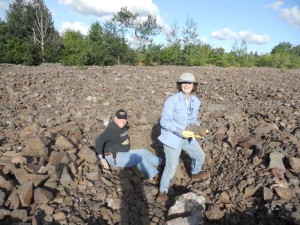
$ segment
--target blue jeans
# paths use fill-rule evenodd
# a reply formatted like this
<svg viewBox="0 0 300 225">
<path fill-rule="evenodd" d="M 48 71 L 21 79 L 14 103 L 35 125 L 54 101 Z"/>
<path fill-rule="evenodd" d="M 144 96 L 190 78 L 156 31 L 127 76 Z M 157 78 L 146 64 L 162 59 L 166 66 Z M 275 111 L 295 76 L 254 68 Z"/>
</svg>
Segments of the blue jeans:
<svg viewBox="0 0 300 225">
<path fill-rule="evenodd" d="M 192 169 L 191 173 L 196 174 L 200 172 L 204 163 L 205 157 L 205 155 L 203 151 L 198 142 L 194 139 L 192 139 L 189 143 L 189 139 L 182 139 L 180 145 L 178 149 L 174 149 L 168 146 L 164 145 L 164 149 L 166 161 L 166 163 L 162 176 L 160 184 L 160 192 L 164 193 L 168 193 L 169 184 L 171 179 L 174 177 L 179 160 L 182 148 L 191 158 L 192 160 Z"/>
<path fill-rule="evenodd" d="M 131 167 L 136 166 L 145 173 L 148 178 L 149 179 L 153 179 L 156 174 L 158 173 L 157 166 L 161 165 L 162 161 L 162 159 L 161 158 L 156 156 L 150 152 L 146 149 L 136 149 L 126 152 L 118 152 L 116 158 L 116 164 L 114 164 L 114 160 L 112 155 L 106 156 L 105 157 L 105 158 L 110 165 L 118 167 Z"/>
</svg>

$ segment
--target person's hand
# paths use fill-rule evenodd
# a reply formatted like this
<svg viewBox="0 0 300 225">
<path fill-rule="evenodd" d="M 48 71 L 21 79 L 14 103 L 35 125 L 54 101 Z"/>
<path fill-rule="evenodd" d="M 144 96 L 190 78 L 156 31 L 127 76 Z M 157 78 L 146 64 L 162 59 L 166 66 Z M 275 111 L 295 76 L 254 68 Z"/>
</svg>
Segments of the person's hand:
<svg viewBox="0 0 300 225">
<path fill-rule="evenodd" d="M 185 130 L 182 132 L 182 137 L 185 138 L 194 138 L 195 136 L 194 132 Z"/>
<path fill-rule="evenodd" d="M 191 125 L 186 128 L 187 131 L 191 131 L 195 133 L 193 134 L 199 135 L 201 130 L 201 127 L 200 126 L 195 124 L 196 125 Z"/>
<path fill-rule="evenodd" d="M 102 155 L 98 155 L 98 156 L 100 160 L 100 162 L 103 168 L 108 170 L 110 168 L 108 163 L 107 163 L 106 159 L 103 158 Z"/>
<path fill-rule="evenodd" d="M 103 168 L 108 170 L 110 168 L 108 163 L 107 163 L 106 159 L 101 159 L 101 164 L 103 167 Z"/>
<path fill-rule="evenodd" d="M 192 138 L 195 136 L 194 132 L 180 129 L 181 128 L 176 128 L 174 132 L 175 134 L 182 138 L 187 138 L 185 139 Z"/>
<path fill-rule="evenodd" d="M 195 124 L 195 125 L 188 126 L 186 129 L 186 130 L 194 132 L 194 133 L 196 136 L 197 139 L 200 134 L 201 137 L 205 137 L 209 132 L 209 130 L 204 127 L 202 127 L 198 125 Z"/>
</svg>

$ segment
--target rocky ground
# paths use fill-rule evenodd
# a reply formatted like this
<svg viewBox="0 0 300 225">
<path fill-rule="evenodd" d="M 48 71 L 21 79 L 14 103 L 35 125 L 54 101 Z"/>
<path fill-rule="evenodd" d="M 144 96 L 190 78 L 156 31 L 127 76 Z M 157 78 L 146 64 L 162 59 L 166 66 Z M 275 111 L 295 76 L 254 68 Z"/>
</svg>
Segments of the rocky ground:
<svg viewBox="0 0 300 225">
<path fill-rule="evenodd" d="M 10 65 L 0 65 L 0 224 L 66 224 L 70 225 L 93 224 L 190 224 L 212 224 L 277 225 L 300 224 L 300 70 L 283 70 L 264 68 L 179 67 L 173 66 L 145 67 L 120 66 L 108 67 L 64 67 L 58 64 L 44 64 L 37 67 Z M 159 126 L 158 122 L 164 101 L 168 96 L 176 91 L 175 83 L 180 74 L 187 71 L 194 73 L 199 83 L 197 94 L 202 102 L 201 114 L 200 118 L 203 130 L 208 129 L 207 137 L 214 136 L 201 144 L 206 154 L 206 169 L 211 172 L 211 178 L 204 182 L 190 180 L 190 159 L 183 153 L 179 167 L 169 192 L 170 199 L 165 205 L 155 199 L 159 188 L 135 168 L 122 170 L 115 168 L 105 169 L 99 164 L 93 151 L 95 138 L 102 132 L 116 110 L 122 108 L 128 112 L 132 148 L 146 148 L 154 153 L 163 157 L 162 146 L 157 140 L 159 133 Z M 174 210 L 174 203 L 180 206 Z"/>
</svg>

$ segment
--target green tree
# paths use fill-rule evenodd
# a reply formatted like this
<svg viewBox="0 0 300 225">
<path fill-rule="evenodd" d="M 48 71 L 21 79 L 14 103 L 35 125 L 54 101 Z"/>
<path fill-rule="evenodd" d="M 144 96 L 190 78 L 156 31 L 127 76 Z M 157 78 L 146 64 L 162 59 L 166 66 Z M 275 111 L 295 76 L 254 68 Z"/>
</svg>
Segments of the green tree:
<svg viewBox="0 0 300 225">
<path fill-rule="evenodd" d="M 236 53 L 231 51 L 231 52 L 228 53 L 224 55 L 224 64 L 228 66 L 228 67 L 231 66 L 238 67 L 240 66 L 237 59 Z"/>
<path fill-rule="evenodd" d="M 296 56 L 300 57 L 300 45 L 296 45 L 298 46 L 294 46 L 291 50 L 291 54 L 295 55 Z"/>
<path fill-rule="evenodd" d="M 4 63 L 23 64 L 30 65 L 34 64 L 35 60 L 35 48 L 31 44 L 31 43 L 27 41 L 27 37 L 28 33 L 25 22 L 27 21 L 26 16 L 26 8 L 25 1 L 18 1 L 14 1 L 10 4 L 5 16 L 7 21 L 1 21 L 0 30 L 0 62 Z"/>
<path fill-rule="evenodd" d="M 287 53 L 291 53 L 292 48 L 292 44 L 289 42 L 282 42 L 277 45 L 271 50 L 271 54 L 278 54 Z"/>
<path fill-rule="evenodd" d="M 27 9 L 28 15 L 31 19 L 32 22 L 28 24 L 30 31 L 30 37 L 32 41 L 40 52 L 41 61 L 44 62 L 48 60 L 51 61 L 55 60 L 61 46 L 60 41 L 60 37 L 54 26 L 51 13 L 44 3 L 44 0 L 32 0 L 28 2 Z"/>
<path fill-rule="evenodd" d="M 96 22 L 92 23 L 92 24 L 89 30 L 88 35 L 89 36 L 87 36 L 90 41 L 97 42 L 99 41 L 102 42 L 103 36 L 103 29 L 101 25 L 97 20 Z"/>
<path fill-rule="evenodd" d="M 30 32 L 29 25 L 31 22 L 27 12 L 27 1 L 25 0 L 13 0 L 10 4 L 5 16 L 6 18 L 7 27 L 7 31 L 10 35 L 18 38 L 19 39 L 26 39 L 29 35 L 30 37 Z"/>
<path fill-rule="evenodd" d="M 5 63 L 4 61 L 5 53 L 6 53 L 4 49 L 5 47 L 4 41 L 5 42 L 7 38 L 7 36 L 6 38 L 7 34 L 7 28 L 5 20 L 4 22 L 0 17 L 0 63 Z"/>
<path fill-rule="evenodd" d="M 89 54 L 88 59 L 89 57 L 88 64 L 91 65 L 104 65 L 105 63 L 105 58 L 107 54 L 108 54 L 107 49 L 104 44 L 103 35 L 104 37 L 103 29 L 100 23 L 96 22 L 91 25 L 87 38 L 88 44 L 88 52 Z"/>
<path fill-rule="evenodd" d="M 162 45 L 150 44 L 150 46 L 149 44 L 145 53 L 145 56 L 143 61 L 145 65 L 160 65 L 162 63 L 161 56 L 161 51 Z"/>
<path fill-rule="evenodd" d="M 162 55 L 161 58 L 163 64 L 168 65 L 182 65 L 182 53 L 180 45 L 180 43 L 175 43 L 173 44 L 163 48 L 161 54 Z"/>
<path fill-rule="evenodd" d="M 124 36 L 123 29 L 118 26 L 115 21 L 109 21 L 105 23 L 104 28 L 105 26 L 104 33 L 104 38 L 103 40 L 108 52 L 109 56 L 110 56 L 107 61 L 107 63 L 111 65 L 118 64 L 126 63 L 130 62 L 130 64 L 134 62 L 133 52 L 126 43 Z"/>
<path fill-rule="evenodd" d="M 244 56 L 247 54 L 247 44 L 245 40 L 242 40 L 241 44 L 239 46 L 238 41 L 235 41 L 232 47 L 231 53 L 232 51 L 237 57 Z"/>
<path fill-rule="evenodd" d="M 162 27 L 157 24 L 157 18 L 149 14 L 147 15 L 147 19 L 142 21 L 137 18 L 139 18 L 139 14 L 138 13 L 134 13 L 130 11 L 129 11 L 126 6 L 125 8 L 121 8 L 121 10 L 115 15 L 114 16 L 112 20 L 118 23 L 124 33 L 133 34 L 135 39 L 136 39 L 137 45 L 138 47 L 142 47 L 147 45 L 147 44 L 151 43 L 153 37 L 160 33 Z"/>
<path fill-rule="evenodd" d="M 181 43 L 182 39 L 179 32 L 180 32 L 180 28 L 177 23 L 176 20 L 169 28 L 167 33 L 166 31 L 166 39 L 167 43 L 165 47 L 161 49 L 161 60 L 162 64 L 171 65 L 181 65 L 182 63 L 182 58 Z"/>
<path fill-rule="evenodd" d="M 1 22 L 1 28 L 0 32 L 1 38 L 0 42 L 1 52 L 1 62 L 8 63 L 23 64 L 30 65 L 35 64 L 36 58 L 36 50 L 34 45 L 30 42 L 28 38 L 30 34 L 28 25 L 30 21 L 28 15 L 26 5 L 26 1 L 18 0 L 13 0 L 10 4 L 5 16 L 6 21 Z"/>
<path fill-rule="evenodd" d="M 0 42 L 1 55 L 1 59 L 0 59 L 2 63 L 9 63 L 16 64 L 33 65 L 35 62 L 35 58 L 34 58 L 32 53 L 34 50 L 34 46 L 32 46 L 27 42 L 21 41 L 23 40 L 18 37 L 11 36 L 9 37 L 2 37 L 5 39 Z"/>
<path fill-rule="evenodd" d="M 84 36 L 78 31 L 70 30 L 66 30 L 63 34 L 62 38 L 63 46 L 62 52 L 60 60 L 61 63 L 67 66 L 73 66 L 71 65 L 81 66 L 86 65 L 88 62 L 88 50 Z"/>
<path fill-rule="evenodd" d="M 194 47 L 200 44 L 201 44 L 201 42 L 198 38 L 199 34 L 198 35 L 197 29 L 198 25 L 197 24 L 191 16 L 187 16 L 185 23 L 185 27 L 183 27 L 182 32 L 182 36 L 183 48 L 182 53 L 183 51 L 183 65 L 190 66 L 192 65 L 190 58 L 191 53 Z"/>
<path fill-rule="evenodd" d="M 167 46 L 174 45 L 180 45 L 181 41 L 181 38 L 179 32 L 180 28 L 178 26 L 176 20 L 170 27 L 168 33 L 167 31 L 166 36 Z"/>
<path fill-rule="evenodd" d="M 187 16 L 185 23 L 185 27 L 183 27 L 182 32 L 182 39 L 184 46 L 191 45 L 196 45 L 200 43 L 202 42 L 198 39 L 198 37 L 199 35 L 197 31 L 198 26 L 196 22 L 194 21 L 193 17 L 189 16 Z"/>
<path fill-rule="evenodd" d="M 209 61 L 209 57 L 212 50 L 210 45 L 206 44 L 200 44 L 196 45 L 191 48 L 190 57 L 190 64 L 193 66 L 202 66 L 207 65 L 208 61 Z"/>
<path fill-rule="evenodd" d="M 212 49 L 209 56 L 208 63 L 212 65 L 224 67 L 223 66 L 227 67 L 225 66 L 227 66 L 224 61 L 225 49 L 221 48 L 214 48 L 216 49 Z"/>
<path fill-rule="evenodd" d="M 292 44 L 288 42 L 281 42 L 272 49 L 271 53 L 272 63 L 272 67 L 279 68 L 292 68 L 292 62 L 291 58 L 293 57 L 292 54 Z"/>
<path fill-rule="evenodd" d="M 53 63 L 55 62 L 59 62 L 59 60 L 62 48 L 62 41 L 61 37 L 57 31 L 54 31 L 54 32 L 47 34 L 49 35 L 49 39 L 46 43 L 43 51 L 42 58 L 44 61 L 45 62 Z"/>
<path fill-rule="evenodd" d="M 272 63 L 271 56 L 269 54 L 265 54 L 260 56 L 259 57 L 256 61 L 256 62 L 255 66 L 262 67 L 272 67 Z"/>
<path fill-rule="evenodd" d="M 10 4 L 5 16 L 6 17 L 5 34 L 2 36 L 1 45 L 4 57 L 7 63 L 18 63 L 30 65 L 38 64 L 42 61 L 54 62 L 58 60 L 60 45 L 60 38 L 59 34 L 55 29 L 53 24 L 51 15 L 49 11 L 42 0 L 32 0 L 28 1 L 22 0 L 13 0 Z"/>
<path fill-rule="evenodd" d="M 294 46 L 291 50 L 292 59 L 291 57 L 292 64 L 292 68 L 300 68 L 300 45 L 296 45 L 298 46 Z"/>
</svg>

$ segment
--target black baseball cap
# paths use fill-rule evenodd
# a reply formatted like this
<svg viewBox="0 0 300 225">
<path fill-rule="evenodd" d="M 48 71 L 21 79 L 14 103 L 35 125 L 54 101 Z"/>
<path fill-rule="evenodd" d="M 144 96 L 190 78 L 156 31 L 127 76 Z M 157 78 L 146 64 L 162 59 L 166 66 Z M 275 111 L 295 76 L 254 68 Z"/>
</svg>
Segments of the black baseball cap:
<svg viewBox="0 0 300 225">
<path fill-rule="evenodd" d="M 121 109 L 120 109 L 116 112 L 115 116 L 119 119 L 127 119 L 127 114 L 125 110 Z"/>
</svg>

